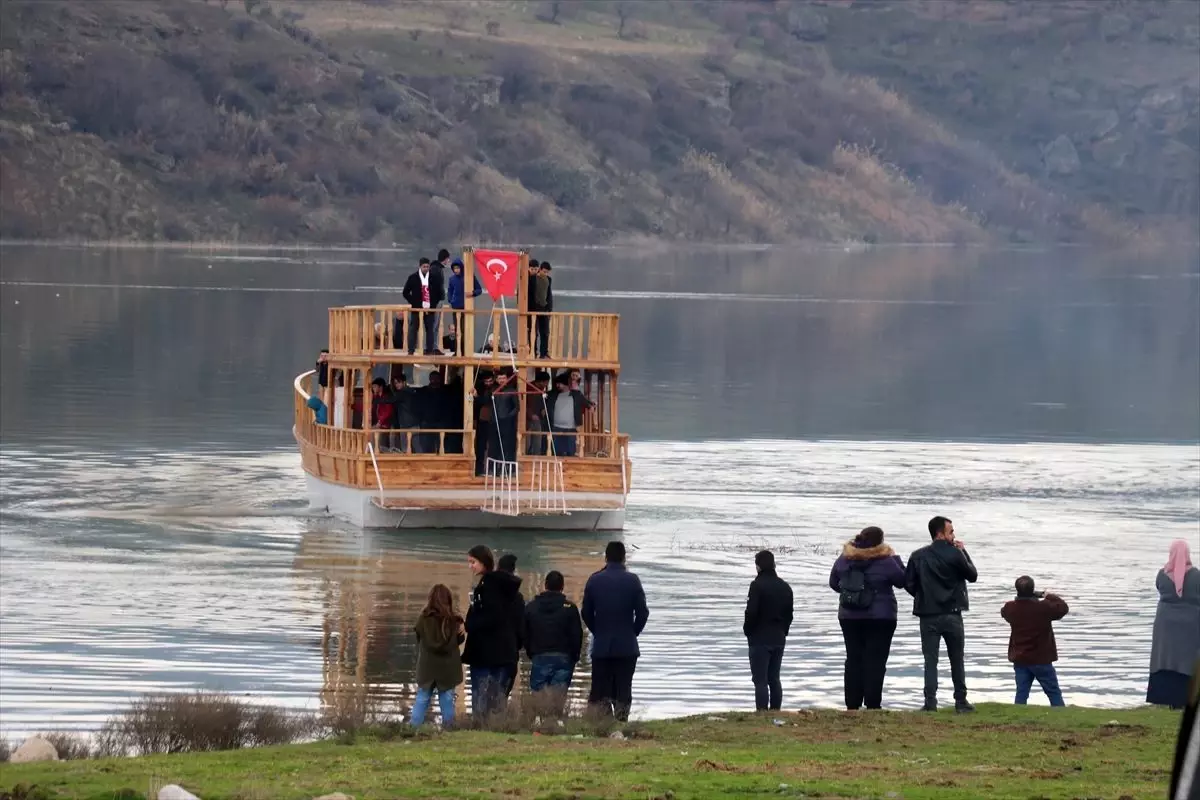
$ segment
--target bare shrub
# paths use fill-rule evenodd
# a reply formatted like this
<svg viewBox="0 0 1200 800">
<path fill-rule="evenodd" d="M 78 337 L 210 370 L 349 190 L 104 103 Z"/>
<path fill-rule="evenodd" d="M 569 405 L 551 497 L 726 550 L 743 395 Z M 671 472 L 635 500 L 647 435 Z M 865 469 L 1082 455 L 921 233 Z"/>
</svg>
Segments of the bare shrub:
<svg viewBox="0 0 1200 800">
<path fill-rule="evenodd" d="M 452 30 L 465 30 L 467 26 L 468 12 L 462 3 L 455 0 L 451 0 L 445 7 L 445 14 L 447 27 Z"/>
<path fill-rule="evenodd" d="M 81 760 L 93 757 L 94 747 L 93 743 L 88 735 L 65 731 L 53 731 L 37 734 L 54 746 L 60 760 Z"/>
<path fill-rule="evenodd" d="M 281 710 L 250 705 L 223 694 L 198 692 L 193 694 L 151 695 L 135 700 L 127 711 L 108 720 L 97 737 L 95 752 L 102 755 L 138 755 L 238 749 L 243 747 L 283 744 L 314 736 L 319 728 L 309 715 L 291 715 Z"/>
<path fill-rule="evenodd" d="M 540 6 L 535 16 L 540 21 L 552 24 L 560 24 L 560 19 L 563 9 L 563 0 L 545 0 Z"/>
<path fill-rule="evenodd" d="M 486 33 L 490 36 L 499 36 L 501 31 L 500 24 L 498 21 L 490 20 L 486 24 Z"/>
<path fill-rule="evenodd" d="M 628 738 L 650 738 L 641 722 L 621 722 L 608 713 L 588 705 L 570 705 L 564 690 L 546 689 L 533 694 L 525 688 L 514 693 L 504 709 L 483 717 L 470 716 L 464 726 L 472 729 L 506 733 L 533 732 L 545 735 L 580 735 L 598 737 L 607 737 L 618 731 Z"/>
<path fill-rule="evenodd" d="M 705 68 L 716 71 L 725 71 L 731 64 L 735 55 L 736 47 L 733 41 L 727 36 L 717 36 L 709 41 L 702 63 Z"/>
<path fill-rule="evenodd" d="M 6 739 L 0 738 L 0 763 L 6 763 L 10 760 L 12 751 L 12 744 Z"/>
</svg>

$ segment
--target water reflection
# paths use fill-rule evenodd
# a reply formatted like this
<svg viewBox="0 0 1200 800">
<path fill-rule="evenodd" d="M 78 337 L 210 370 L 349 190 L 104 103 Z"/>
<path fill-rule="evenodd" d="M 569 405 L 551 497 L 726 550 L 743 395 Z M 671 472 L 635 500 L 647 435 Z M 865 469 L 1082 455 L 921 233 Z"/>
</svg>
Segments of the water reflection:
<svg viewBox="0 0 1200 800">
<path fill-rule="evenodd" d="M 329 713 L 364 710 L 403 715 L 411 706 L 416 688 L 413 683 L 418 647 L 412 630 L 433 584 L 442 583 L 451 588 L 459 613 L 465 613 L 473 581 L 464 559 L 467 549 L 480 542 L 478 535 L 461 532 L 444 532 L 433 542 L 402 533 L 328 531 L 303 534 L 294 565 L 302 585 L 314 584 L 323 608 L 321 709 Z M 581 604 L 583 585 L 597 566 L 597 551 L 604 543 L 587 537 L 505 531 L 488 536 L 505 544 L 506 551 L 518 554 L 518 574 L 522 579 L 522 592 L 528 602 L 541 590 L 547 571 L 558 570 L 565 576 L 565 595 Z M 591 683 L 586 654 L 571 687 L 570 700 L 577 704 L 585 701 Z M 459 711 L 466 711 L 470 685 L 469 680 L 458 696 Z M 523 662 L 517 685 L 527 686 L 528 662 Z"/>
</svg>

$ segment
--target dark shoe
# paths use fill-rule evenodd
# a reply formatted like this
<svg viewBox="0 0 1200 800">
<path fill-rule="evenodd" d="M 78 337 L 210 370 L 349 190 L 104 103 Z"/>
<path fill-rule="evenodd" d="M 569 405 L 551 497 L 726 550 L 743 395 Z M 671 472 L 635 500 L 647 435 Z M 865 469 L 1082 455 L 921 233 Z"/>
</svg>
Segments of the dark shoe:
<svg viewBox="0 0 1200 800">
<path fill-rule="evenodd" d="M 938 709 L 936 703 L 932 703 L 926 702 L 921 709 L 921 711 L 926 712 L 936 712 Z"/>
<path fill-rule="evenodd" d="M 956 704 L 955 708 L 955 712 L 960 714 L 969 713 L 975 713 L 975 707 L 969 703 L 964 702 Z"/>
</svg>

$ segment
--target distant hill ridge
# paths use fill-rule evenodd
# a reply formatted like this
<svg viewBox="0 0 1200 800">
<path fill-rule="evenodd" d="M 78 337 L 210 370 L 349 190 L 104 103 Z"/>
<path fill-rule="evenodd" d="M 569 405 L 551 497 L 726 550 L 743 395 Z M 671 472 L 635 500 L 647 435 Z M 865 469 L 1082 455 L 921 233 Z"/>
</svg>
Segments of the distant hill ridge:
<svg viewBox="0 0 1200 800">
<path fill-rule="evenodd" d="M 798 240 L 889 242 L 1173 241 L 1193 234 L 1200 203 L 1200 9 L 1196 2 L 905 0 L 901 2 L 685 0 L 406 2 L 399 0 L 160 0 L 6 0 L 0 7 L 0 236 L 15 238 L 357 242 L 488 240 L 780 242 Z"/>
</svg>

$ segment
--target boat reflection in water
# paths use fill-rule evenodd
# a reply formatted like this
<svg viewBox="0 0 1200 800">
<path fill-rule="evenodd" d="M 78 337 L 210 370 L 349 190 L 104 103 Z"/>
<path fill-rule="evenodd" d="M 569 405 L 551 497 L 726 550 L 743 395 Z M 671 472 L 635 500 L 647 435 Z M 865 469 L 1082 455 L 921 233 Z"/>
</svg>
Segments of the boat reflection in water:
<svg viewBox="0 0 1200 800">
<path fill-rule="evenodd" d="M 466 564 L 466 551 L 481 540 L 479 533 L 440 531 L 427 536 L 414 532 L 313 530 L 303 535 L 294 565 L 301 581 L 309 586 L 322 611 L 320 709 L 323 714 L 352 719 L 367 715 L 407 718 L 416 691 L 415 678 L 417 643 L 412 629 L 433 585 L 441 582 L 451 588 L 459 613 L 465 614 L 474 579 Z M 540 592 L 547 572 L 557 570 L 564 574 L 566 595 L 579 605 L 588 576 L 603 565 L 604 540 L 573 534 L 560 536 L 539 532 L 500 531 L 490 535 L 497 556 L 511 552 L 518 557 L 517 574 L 523 579 L 521 590 L 527 602 Z M 591 685 L 586 639 L 584 653 L 569 692 L 571 706 L 583 705 Z M 528 685 L 529 660 L 523 656 L 514 696 Z M 457 690 L 458 713 L 468 712 L 469 674 L 466 683 Z"/>
</svg>

